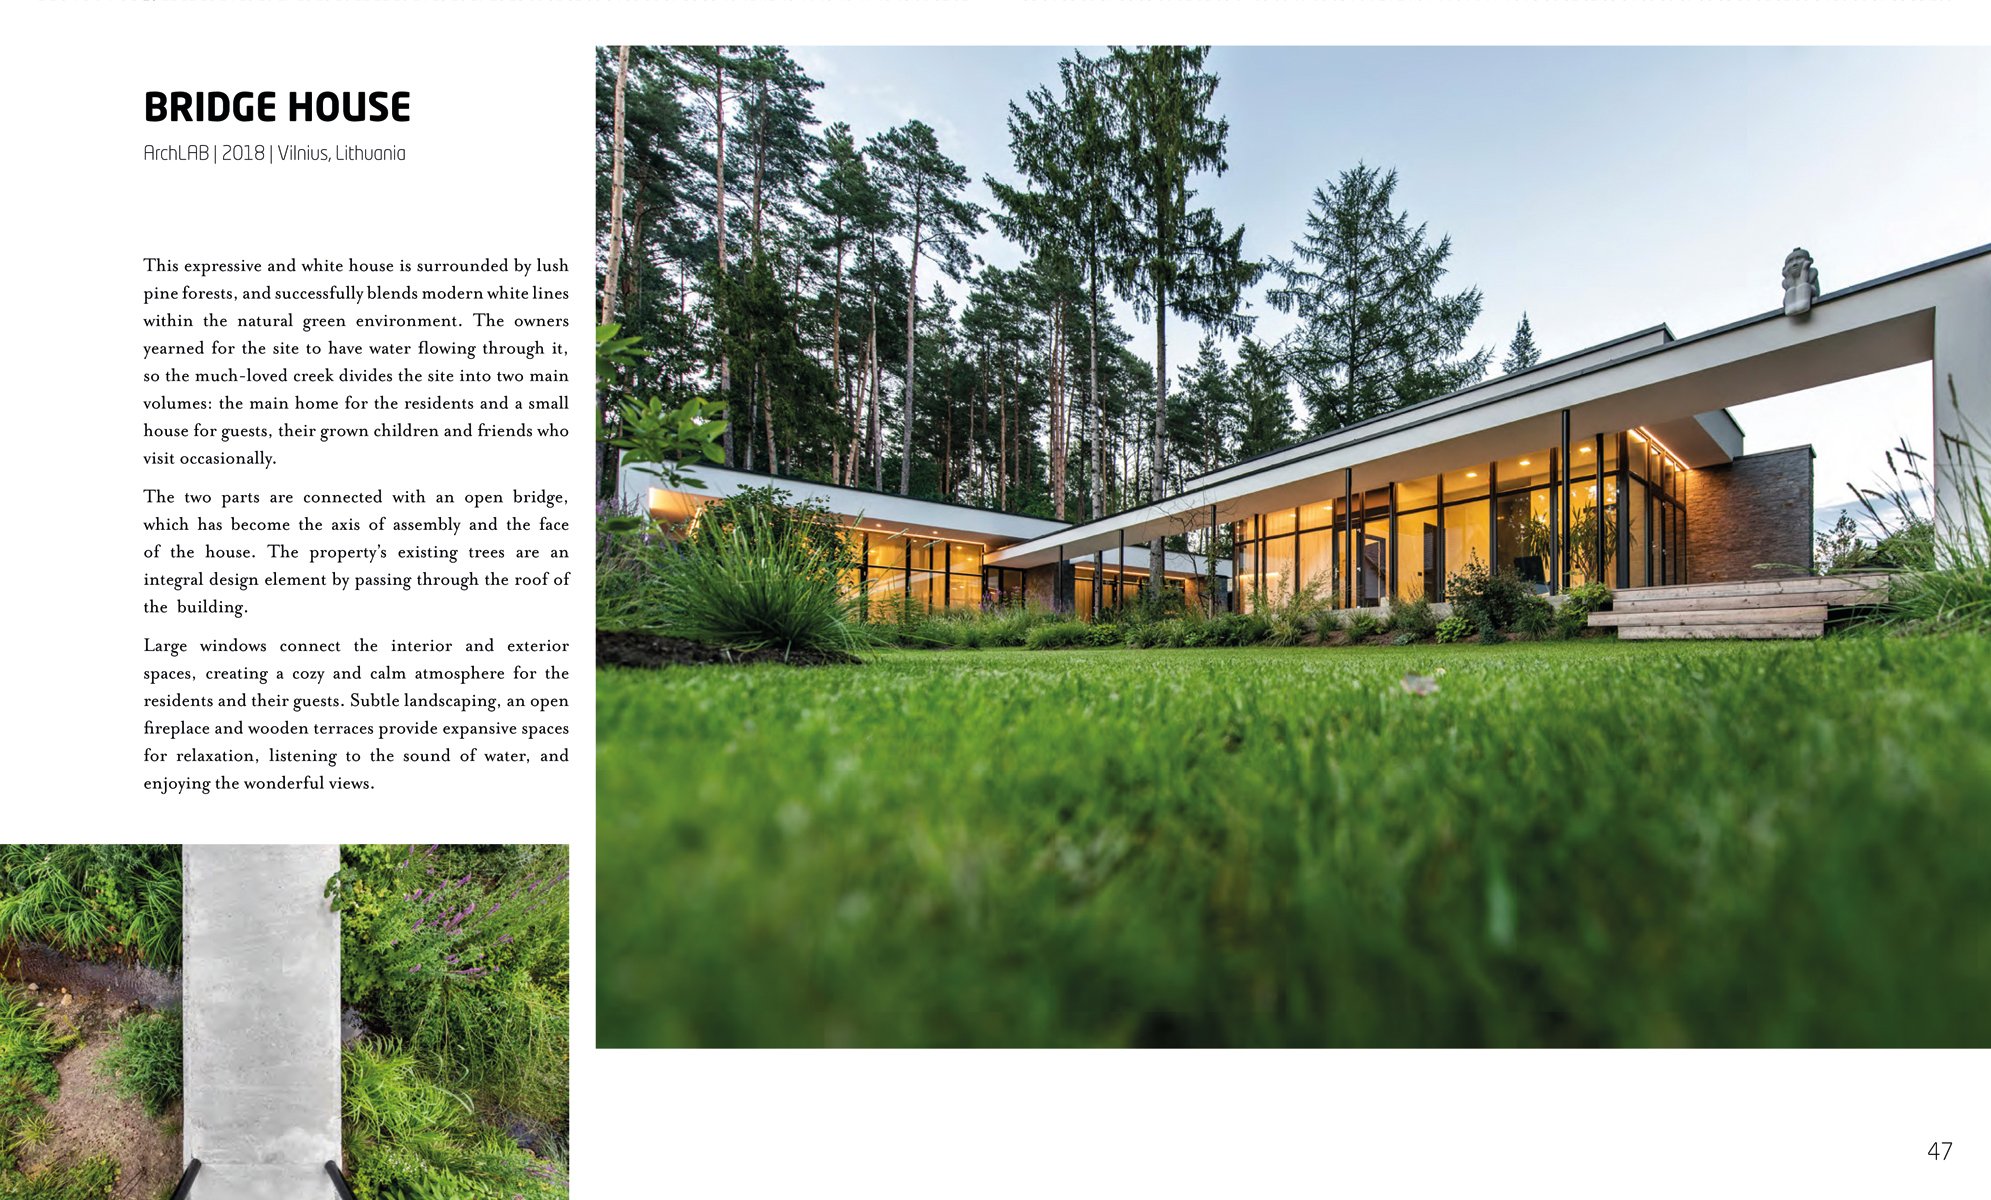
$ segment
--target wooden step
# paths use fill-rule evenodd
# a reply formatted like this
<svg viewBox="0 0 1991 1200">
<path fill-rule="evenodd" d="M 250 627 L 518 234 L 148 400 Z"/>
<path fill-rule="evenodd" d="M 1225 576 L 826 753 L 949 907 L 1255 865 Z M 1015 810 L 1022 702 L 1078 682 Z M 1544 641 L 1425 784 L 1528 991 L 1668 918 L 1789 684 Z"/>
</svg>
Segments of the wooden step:
<svg viewBox="0 0 1991 1200">
<path fill-rule="evenodd" d="M 1808 639 L 1822 637 L 1822 625 L 1810 623 L 1777 623 L 1654 626 L 1634 626 L 1621 628 L 1618 633 L 1619 640 L 1722 639 Z"/>
<path fill-rule="evenodd" d="M 1815 624 L 1821 627 L 1827 618 L 1827 609 L 1822 604 L 1804 607 L 1785 608 L 1766 613 L 1757 611 L 1729 609 L 1706 611 L 1621 612 L 1615 611 L 1594 613 L 1589 615 L 1589 624 L 1594 627 L 1621 627 L 1763 624 Z"/>
<path fill-rule="evenodd" d="M 1732 581 L 1622 589 L 1615 593 L 1613 602 L 1687 599 L 1695 597 L 1833 593 L 1868 593 L 1886 588 L 1886 576 L 1870 574 L 1839 576 L 1810 576 L 1775 579 Z"/>
<path fill-rule="evenodd" d="M 1739 595 L 1705 595 L 1666 599 L 1647 599 L 1620 594 L 1614 598 L 1612 612 L 1645 613 L 1751 610 L 1775 610 L 1829 605 L 1878 604 L 1885 600 L 1885 593 L 1877 591 L 1856 592 L 1797 592 Z"/>
</svg>

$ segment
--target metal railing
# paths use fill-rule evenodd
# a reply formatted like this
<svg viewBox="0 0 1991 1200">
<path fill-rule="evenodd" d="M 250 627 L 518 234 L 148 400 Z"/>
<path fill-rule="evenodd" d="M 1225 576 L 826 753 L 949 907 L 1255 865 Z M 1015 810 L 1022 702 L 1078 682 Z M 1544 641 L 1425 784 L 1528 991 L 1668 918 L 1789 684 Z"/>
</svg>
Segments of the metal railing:
<svg viewBox="0 0 1991 1200">
<path fill-rule="evenodd" d="M 337 1162 L 328 1160 L 324 1165 L 324 1169 L 331 1180 L 336 1193 L 340 1200 L 355 1200 L 354 1195 Z"/>
</svg>

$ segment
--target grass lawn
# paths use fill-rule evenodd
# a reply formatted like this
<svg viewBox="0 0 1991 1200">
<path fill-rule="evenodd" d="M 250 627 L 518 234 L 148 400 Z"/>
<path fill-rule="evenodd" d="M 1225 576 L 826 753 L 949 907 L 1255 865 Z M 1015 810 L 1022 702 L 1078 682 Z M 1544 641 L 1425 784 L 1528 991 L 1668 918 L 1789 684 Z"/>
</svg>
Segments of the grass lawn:
<svg viewBox="0 0 1991 1200">
<path fill-rule="evenodd" d="M 599 1028 L 602 1045 L 1991 1045 L 1991 640 L 1851 635 L 1816 643 L 1623 643 L 1328 649 L 895 652 L 856 668 L 698 667 L 599 673 Z M 1443 667 L 1436 694 L 1409 695 L 1399 680 Z"/>
</svg>

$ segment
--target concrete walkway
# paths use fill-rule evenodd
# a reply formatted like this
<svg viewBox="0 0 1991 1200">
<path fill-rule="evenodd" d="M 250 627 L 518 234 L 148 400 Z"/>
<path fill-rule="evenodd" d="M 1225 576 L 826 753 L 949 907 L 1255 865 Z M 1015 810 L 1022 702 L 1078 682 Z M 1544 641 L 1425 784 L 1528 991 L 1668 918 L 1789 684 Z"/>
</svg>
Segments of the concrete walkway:
<svg viewBox="0 0 1991 1200">
<path fill-rule="evenodd" d="M 184 1156 L 203 1162 L 189 1200 L 333 1200 L 336 1193 L 323 1164 L 340 1160 L 340 1081 L 339 924 L 323 895 L 324 884 L 340 868 L 337 845 L 184 846 Z"/>
</svg>

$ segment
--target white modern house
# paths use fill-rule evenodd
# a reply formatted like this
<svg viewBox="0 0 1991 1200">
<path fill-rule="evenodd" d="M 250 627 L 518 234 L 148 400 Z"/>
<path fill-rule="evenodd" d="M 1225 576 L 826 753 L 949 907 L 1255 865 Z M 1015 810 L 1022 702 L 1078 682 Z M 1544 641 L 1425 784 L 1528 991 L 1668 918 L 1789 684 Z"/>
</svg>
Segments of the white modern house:
<svg viewBox="0 0 1991 1200">
<path fill-rule="evenodd" d="M 1443 601 L 1444 580 L 1474 558 L 1554 593 L 1593 579 L 1625 590 L 1809 574 L 1812 549 L 1811 451 L 1807 445 L 1748 451 L 1730 407 L 1918 363 L 1932 363 L 1937 520 L 1964 520 L 1961 499 L 1973 484 L 1941 447 L 1968 428 L 1991 433 L 1991 246 L 1984 246 L 1823 294 L 1802 250 L 1786 261 L 1784 306 L 1683 338 L 1659 325 L 1194 478 L 1179 494 L 1091 521 L 1069 524 L 796 481 L 773 481 L 798 495 L 820 498 L 864 540 L 865 588 L 902 589 L 935 606 L 1026 598 L 1090 614 L 1114 604 L 1149 570 L 1148 544 L 1193 528 L 1232 527 L 1236 554 L 1216 572 L 1229 604 L 1246 607 L 1317 579 L 1347 607 L 1420 597 Z M 667 519 L 687 519 L 704 499 L 771 480 L 741 472 L 702 469 L 709 493 L 652 488 L 652 476 L 624 467 L 623 498 Z M 1210 574 L 1200 559 L 1171 553 L 1165 573 L 1192 591 Z"/>
</svg>

